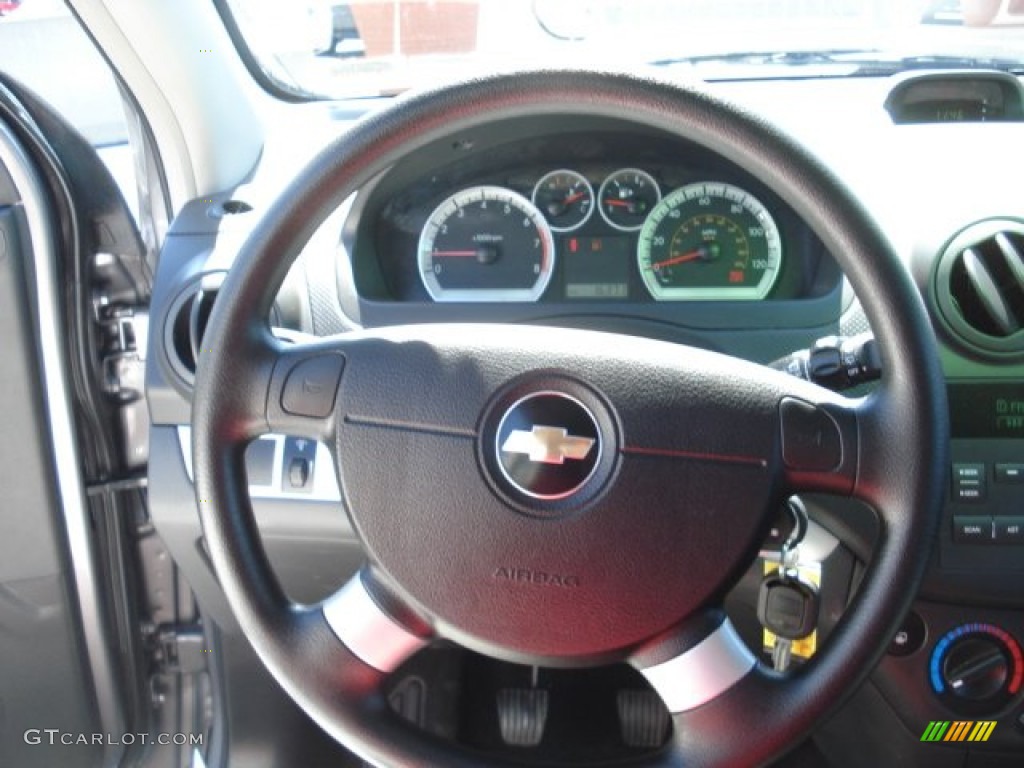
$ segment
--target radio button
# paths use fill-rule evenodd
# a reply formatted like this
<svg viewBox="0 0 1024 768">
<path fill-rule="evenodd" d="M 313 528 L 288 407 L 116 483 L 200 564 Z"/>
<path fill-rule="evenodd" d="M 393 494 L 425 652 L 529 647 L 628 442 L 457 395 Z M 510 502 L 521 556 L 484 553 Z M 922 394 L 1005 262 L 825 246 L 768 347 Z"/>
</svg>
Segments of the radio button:
<svg viewBox="0 0 1024 768">
<path fill-rule="evenodd" d="M 1001 483 L 1024 484 L 1024 464 L 1018 463 L 1002 463 L 995 465 L 995 478 L 996 482 Z"/>
<path fill-rule="evenodd" d="M 1013 544 L 1024 545 L 1024 517 L 1020 516 L 1012 516 L 1008 517 L 999 517 L 995 519 L 994 524 L 995 542 L 1001 544 Z"/>
<path fill-rule="evenodd" d="M 984 464 L 969 463 L 958 463 L 953 465 L 952 480 L 953 501 L 969 503 L 979 503 L 985 501 L 987 493 L 986 482 L 986 469 Z"/>
<path fill-rule="evenodd" d="M 992 518 L 979 516 L 953 516 L 953 537 L 955 542 L 961 544 L 991 544 L 993 540 L 993 523 Z"/>
</svg>

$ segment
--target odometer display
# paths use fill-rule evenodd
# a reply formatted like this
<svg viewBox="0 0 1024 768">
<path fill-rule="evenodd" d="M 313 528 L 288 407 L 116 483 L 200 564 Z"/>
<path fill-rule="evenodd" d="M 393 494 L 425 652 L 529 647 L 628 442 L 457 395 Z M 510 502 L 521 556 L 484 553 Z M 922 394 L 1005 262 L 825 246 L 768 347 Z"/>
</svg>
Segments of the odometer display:
<svg viewBox="0 0 1024 768">
<path fill-rule="evenodd" d="M 650 214 L 640 233 L 637 252 L 638 266 L 645 285 L 656 300 L 756 300 L 765 298 L 777 281 L 782 263 L 781 239 L 776 224 L 762 203 L 744 190 L 729 184 L 705 182 L 684 186 L 667 195 Z"/>
<path fill-rule="evenodd" d="M 480 186 L 463 190 L 443 201 L 431 214 L 421 232 L 418 249 L 418 262 L 423 285 L 434 300 L 447 302 L 516 301 L 536 301 L 544 292 L 553 274 L 554 246 L 552 234 L 543 216 L 531 202 L 513 191 L 496 186 Z"/>
</svg>

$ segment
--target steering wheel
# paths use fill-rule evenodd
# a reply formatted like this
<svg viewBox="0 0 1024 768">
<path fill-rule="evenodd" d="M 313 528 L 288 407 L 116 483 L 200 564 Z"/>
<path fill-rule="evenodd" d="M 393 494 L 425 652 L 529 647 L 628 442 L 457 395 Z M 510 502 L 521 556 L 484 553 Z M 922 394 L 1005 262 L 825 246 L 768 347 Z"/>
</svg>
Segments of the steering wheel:
<svg viewBox="0 0 1024 768">
<path fill-rule="evenodd" d="M 314 721 L 361 757 L 379 766 L 506 764 L 417 731 L 391 714 L 381 692 L 383 679 L 419 648 L 441 638 L 501 659 L 536 665 L 575 666 L 626 660 L 643 673 L 674 716 L 674 733 L 667 747 L 637 764 L 648 766 L 756 765 L 782 754 L 855 689 L 877 662 L 917 590 L 938 525 L 948 439 L 944 384 L 922 300 L 890 246 L 843 185 L 791 141 L 756 119 L 703 93 L 629 75 L 555 71 L 495 76 L 408 97 L 356 125 L 326 148 L 281 195 L 249 238 L 227 277 L 210 319 L 193 399 L 193 461 L 201 520 L 211 560 L 241 627 L 272 674 Z M 409 152 L 459 131 L 509 117 L 568 114 L 619 117 L 681 137 L 733 161 L 769 185 L 809 223 L 845 270 L 875 330 L 885 364 L 879 387 L 867 398 L 849 399 L 755 364 L 691 347 L 590 331 L 493 325 L 422 325 L 360 332 L 290 345 L 273 338 L 265 319 L 287 270 L 314 229 L 348 196 Z M 817 656 L 796 670 L 779 675 L 756 661 L 720 608 L 725 594 L 754 559 L 774 512 L 785 498 L 801 491 L 856 496 L 876 509 L 883 527 L 871 567 L 848 611 Z M 334 596 L 317 605 L 295 605 L 282 593 L 262 548 L 248 495 L 243 458 L 246 443 L 268 431 L 319 439 L 331 447 L 347 512 L 369 564 Z"/>
</svg>

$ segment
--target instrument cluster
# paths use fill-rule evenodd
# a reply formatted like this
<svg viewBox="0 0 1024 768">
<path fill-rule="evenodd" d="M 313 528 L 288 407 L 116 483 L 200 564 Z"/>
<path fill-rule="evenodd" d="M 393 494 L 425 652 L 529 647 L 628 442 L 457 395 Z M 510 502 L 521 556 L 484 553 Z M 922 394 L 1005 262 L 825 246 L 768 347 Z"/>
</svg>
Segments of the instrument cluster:
<svg viewBox="0 0 1024 768">
<path fill-rule="evenodd" d="M 582 171 L 563 167 L 543 172 L 528 194 L 490 183 L 462 188 L 436 205 L 418 234 L 417 261 L 424 289 L 435 302 L 538 301 L 547 290 L 561 260 L 565 299 L 627 299 L 630 294 L 630 276 L 637 273 L 650 298 L 659 301 L 690 300 L 756 300 L 765 298 L 773 288 L 782 268 L 783 249 L 778 227 L 765 205 L 755 195 L 736 185 L 713 180 L 694 181 L 665 192 L 650 171 L 627 166 L 609 172 L 596 184 Z"/>
<path fill-rule="evenodd" d="M 672 323 L 697 311 L 696 322 L 732 322 L 736 315 L 710 317 L 722 303 L 756 305 L 825 296 L 841 279 L 828 254 L 802 218 L 766 184 L 715 152 L 654 132 L 642 132 L 618 122 L 583 118 L 553 127 L 552 121 L 504 122 L 428 148 L 404 159 L 362 192 L 354 204 L 345 231 L 355 297 L 377 322 L 422 320 L 414 308 L 435 305 L 434 316 L 450 319 L 517 318 L 555 311 L 564 316 L 611 311 L 621 316 L 659 318 Z"/>
</svg>

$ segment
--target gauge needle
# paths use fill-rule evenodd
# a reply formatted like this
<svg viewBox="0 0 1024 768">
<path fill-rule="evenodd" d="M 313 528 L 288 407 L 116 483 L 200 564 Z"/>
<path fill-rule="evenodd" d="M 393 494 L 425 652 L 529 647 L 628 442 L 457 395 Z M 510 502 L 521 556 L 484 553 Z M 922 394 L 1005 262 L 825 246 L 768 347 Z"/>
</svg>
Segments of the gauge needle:
<svg viewBox="0 0 1024 768">
<path fill-rule="evenodd" d="M 561 201 L 553 200 L 547 205 L 547 212 L 553 216 L 560 216 L 566 213 L 570 207 L 576 202 L 585 197 L 585 193 L 579 192 L 567 197 Z"/>
<path fill-rule="evenodd" d="M 651 266 L 655 269 L 671 266 L 696 260 L 706 256 L 707 252 L 705 248 L 698 248 L 698 249 L 660 261 L 654 262 Z"/>
<path fill-rule="evenodd" d="M 607 199 L 603 202 L 610 207 L 616 207 L 625 209 L 626 213 L 633 215 L 642 215 L 646 213 L 647 209 L 647 205 L 645 201 L 637 199 L 626 200 L 614 199 Z"/>
<path fill-rule="evenodd" d="M 492 264 L 497 261 L 500 255 L 498 247 L 483 245 L 475 250 L 435 250 L 431 252 L 434 258 L 440 257 L 463 258 L 474 258 L 482 265 Z"/>
</svg>

